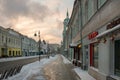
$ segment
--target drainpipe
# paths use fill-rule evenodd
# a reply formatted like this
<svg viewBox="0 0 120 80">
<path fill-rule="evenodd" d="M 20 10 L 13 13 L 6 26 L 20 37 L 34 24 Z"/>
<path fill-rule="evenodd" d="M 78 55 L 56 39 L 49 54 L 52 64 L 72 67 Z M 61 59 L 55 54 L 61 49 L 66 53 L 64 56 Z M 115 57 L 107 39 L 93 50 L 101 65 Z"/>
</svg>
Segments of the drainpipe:
<svg viewBox="0 0 120 80">
<path fill-rule="evenodd" d="M 81 0 L 77 0 L 79 1 L 79 11 L 78 9 L 79 13 L 79 20 L 80 18 L 79 22 L 80 34 L 81 41 L 80 39 L 81 45 L 81 54 L 82 56 L 81 59 L 82 57 L 81 62 L 81 68 L 84 69 L 83 60 L 83 46 L 82 33 L 82 24 L 83 26 L 82 21 L 82 1 Z M 81 25 L 80 23 L 81 20 Z M 81 27 L 81 28 L 80 29 L 80 27 Z"/>
</svg>

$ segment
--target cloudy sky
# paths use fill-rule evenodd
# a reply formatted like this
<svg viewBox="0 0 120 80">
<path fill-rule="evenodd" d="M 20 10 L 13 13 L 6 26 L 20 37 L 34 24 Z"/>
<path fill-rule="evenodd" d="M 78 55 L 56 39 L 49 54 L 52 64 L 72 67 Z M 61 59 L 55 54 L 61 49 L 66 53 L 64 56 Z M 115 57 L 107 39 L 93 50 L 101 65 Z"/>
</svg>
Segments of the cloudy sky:
<svg viewBox="0 0 120 80">
<path fill-rule="evenodd" d="M 38 38 L 34 37 L 34 33 L 38 32 L 40 29 L 41 37 L 42 41 L 43 39 L 50 43 L 60 43 L 62 39 L 63 21 L 66 16 L 67 7 L 70 15 L 73 7 L 74 0 L 0 0 L 0 26 L 3 26 L 5 28 L 11 28 L 15 30 L 20 32 L 21 33 L 28 36 L 29 37 L 34 38 L 36 41 L 37 39 Z"/>
</svg>

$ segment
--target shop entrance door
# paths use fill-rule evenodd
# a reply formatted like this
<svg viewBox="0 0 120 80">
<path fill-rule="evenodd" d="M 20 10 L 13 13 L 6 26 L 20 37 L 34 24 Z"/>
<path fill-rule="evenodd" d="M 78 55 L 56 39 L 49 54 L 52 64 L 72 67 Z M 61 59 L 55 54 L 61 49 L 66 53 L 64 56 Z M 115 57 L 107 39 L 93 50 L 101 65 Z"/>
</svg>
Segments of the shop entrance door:
<svg viewBox="0 0 120 80">
<path fill-rule="evenodd" d="M 115 74 L 119 76 L 120 76 L 120 40 L 116 40 L 115 43 Z"/>
</svg>

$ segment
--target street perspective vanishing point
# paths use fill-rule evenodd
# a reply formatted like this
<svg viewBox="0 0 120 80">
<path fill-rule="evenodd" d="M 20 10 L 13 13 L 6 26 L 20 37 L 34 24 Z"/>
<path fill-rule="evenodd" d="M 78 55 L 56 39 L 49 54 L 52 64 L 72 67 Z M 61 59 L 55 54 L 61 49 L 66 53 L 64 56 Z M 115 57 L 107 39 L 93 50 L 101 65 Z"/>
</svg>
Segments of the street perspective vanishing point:
<svg viewBox="0 0 120 80">
<path fill-rule="evenodd" d="M 0 80 L 120 80 L 120 0 L 53 0 L 0 0 Z"/>
</svg>

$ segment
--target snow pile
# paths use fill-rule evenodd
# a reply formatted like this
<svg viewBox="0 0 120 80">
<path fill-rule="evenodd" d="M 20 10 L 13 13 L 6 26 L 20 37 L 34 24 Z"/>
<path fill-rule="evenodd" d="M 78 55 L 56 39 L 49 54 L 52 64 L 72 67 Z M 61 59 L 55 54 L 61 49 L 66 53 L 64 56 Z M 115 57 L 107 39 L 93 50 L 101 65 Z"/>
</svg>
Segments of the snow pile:
<svg viewBox="0 0 120 80">
<path fill-rule="evenodd" d="M 65 64 L 71 64 L 71 62 L 62 55 L 63 61 Z"/>
<path fill-rule="evenodd" d="M 0 62 L 12 61 L 16 60 L 25 59 L 39 57 L 37 56 L 26 56 L 24 57 L 16 57 L 8 58 L 4 58 L 0 59 Z"/>
<path fill-rule="evenodd" d="M 80 69 L 81 68 L 75 68 L 73 69 L 81 79 L 82 80 L 97 80 L 95 79 L 91 76 L 88 74 L 89 73 L 85 71 Z"/>
<path fill-rule="evenodd" d="M 57 59 L 57 56 L 53 57 L 48 58 L 50 59 L 46 58 L 42 59 L 39 63 L 39 61 L 37 61 L 33 63 L 28 64 L 24 66 L 23 67 L 20 72 L 20 73 L 17 74 L 17 75 L 10 77 L 7 79 L 5 80 L 30 80 L 31 79 L 32 80 L 32 77 L 35 77 L 35 80 L 45 80 L 44 75 L 42 69 L 45 65 L 46 64 L 47 64 L 56 59 Z"/>
</svg>

